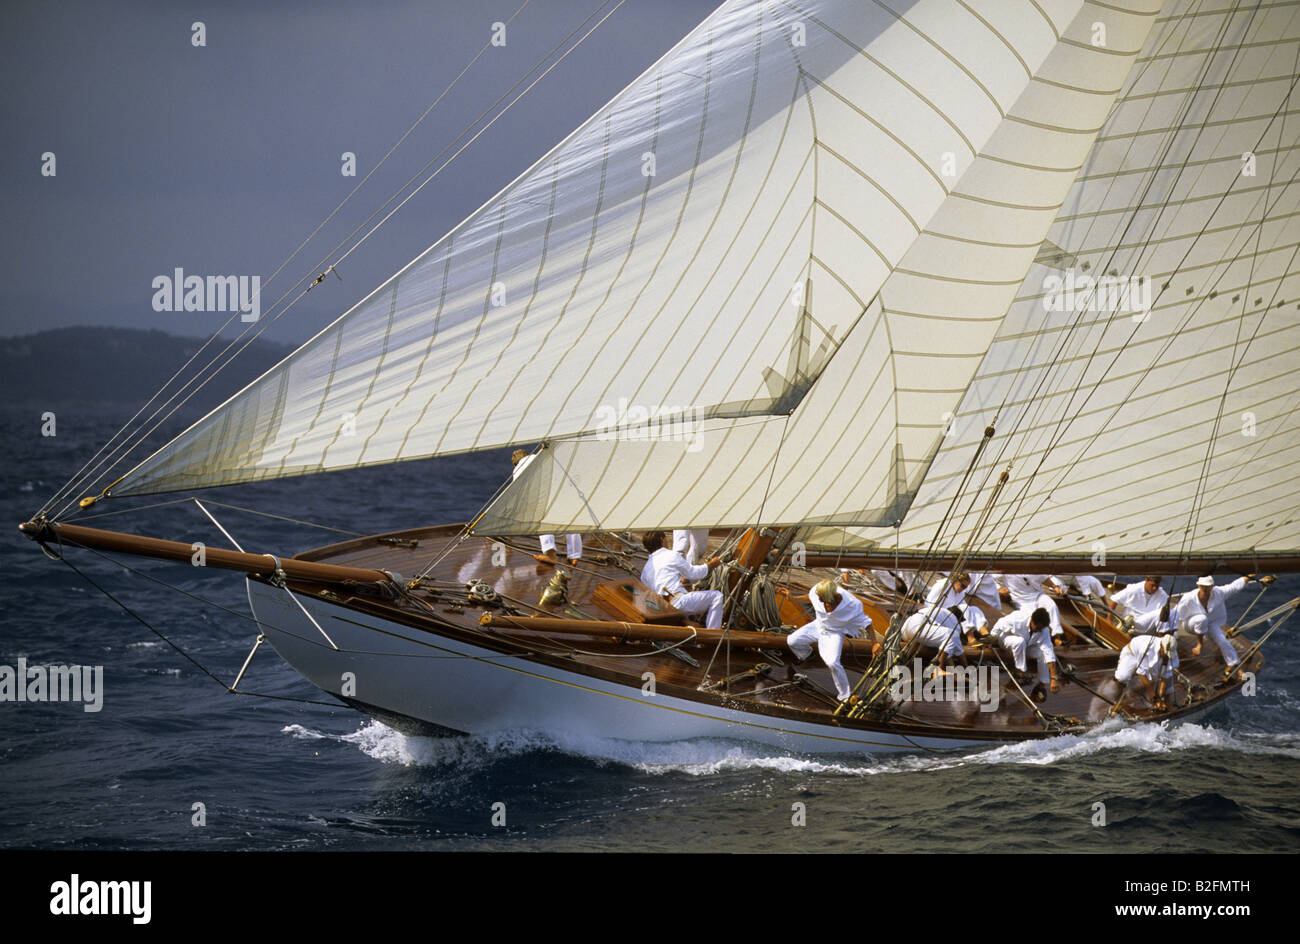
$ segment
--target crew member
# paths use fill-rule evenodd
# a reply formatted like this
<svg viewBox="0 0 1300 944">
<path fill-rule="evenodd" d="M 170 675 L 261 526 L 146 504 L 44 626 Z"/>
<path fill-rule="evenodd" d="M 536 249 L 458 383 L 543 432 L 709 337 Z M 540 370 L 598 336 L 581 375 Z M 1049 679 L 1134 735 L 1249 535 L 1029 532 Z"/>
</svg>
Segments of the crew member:
<svg viewBox="0 0 1300 944">
<path fill-rule="evenodd" d="M 1054 648 L 1048 630 L 1051 624 L 1049 613 L 1045 608 L 1039 607 L 1032 610 L 1020 609 L 998 620 L 989 631 L 1011 655 L 1018 671 L 1025 672 L 1027 667 L 1027 657 L 1034 656 L 1037 666 L 1038 684 L 1031 694 L 1037 700 L 1043 700 L 1043 685 L 1050 682 L 1050 690 L 1054 693 L 1060 691 Z"/>
<path fill-rule="evenodd" d="M 920 599 L 923 586 L 916 571 L 903 571 L 873 570 L 872 574 L 886 587 L 892 587 L 899 596 Z"/>
<path fill-rule="evenodd" d="M 937 606 L 942 609 L 956 613 L 961 631 L 968 642 L 973 642 L 977 636 L 987 634 L 987 621 L 981 609 L 973 602 L 976 596 L 988 599 L 977 592 L 982 583 L 992 587 L 992 606 L 1000 606 L 992 580 L 981 574 L 973 580 L 969 573 L 959 572 L 937 581 L 927 596 L 926 603 L 929 607 Z M 951 587 L 945 594 L 941 592 L 950 579 Z"/>
<path fill-rule="evenodd" d="M 1049 579 L 1063 592 L 1067 592 L 1072 588 L 1076 590 L 1080 596 L 1093 597 L 1105 603 L 1107 599 L 1107 590 L 1100 580 L 1090 575 L 1082 574 L 1063 576 L 1054 576 Z"/>
<path fill-rule="evenodd" d="M 1001 603 L 998 593 L 998 587 L 994 575 L 988 572 L 970 574 L 970 581 L 965 594 L 978 598 L 994 608 L 999 610 Z"/>
<path fill-rule="evenodd" d="M 721 563 L 719 558 L 713 558 L 701 565 L 691 565 L 677 552 L 665 546 L 667 537 L 664 531 L 650 531 L 643 535 L 642 542 L 649 555 L 641 573 L 641 582 L 670 601 L 676 609 L 686 614 L 703 618 L 707 629 L 721 629 L 723 594 L 716 590 L 687 591 L 683 582 L 702 580 Z"/>
<path fill-rule="evenodd" d="M 941 578 L 936 581 L 927 594 L 925 602 L 928 606 L 946 610 L 950 607 L 966 603 L 971 580 L 969 575 L 963 572 L 953 573 L 949 578 Z"/>
<path fill-rule="evenodd" d="M 672 534 L 673 550 L 682 555 L 688 563 L 695 564 L 704 561 L 707 553 L 708 529 L 688 529 L 684 530 L 674 530 Z"/>
<path fill-rule="evenodd" d="M 1130 584 L 1114 594 L 1112 598 L 1112 603 L 1121 616 L 1137 617 L 1155 611 L 1159 611 L 1168 601 L 1168 594 L 1161 586 L 1162 578 L 1157 575 L 1148 575 L 1143 582 Z"/>
<path fill-rule="evenodd" d="M 851 693 L 846 673 L 841 664 L 840 658 L 845 635 L 855 637 L 871 629 L 872 622 L 865 612 L 861 601 L 853 594 L 840 588 L 834 579 L 827 579 L 817 584 L 808 595 L 815 614 L 813 622 L 805 624 L 786 637 L 787 646 L 800 663 L 810 657 L 813 644 L 816 643 L 820 656 L 830 671 L 835 684 L 838 699 L 842 702 L 847 700 Z M 873 657 L 879 653 L 881 647 L 877 642 L 873 648 Z"/>
<path fill-rule="evenodd" d="M 900 632 L 903 641 L 919 638 L 921 643 L 939 650 L 938 665 L 941 670 L 945 667 L 949 656 L 957 657 L 962 655 L 962 627 L 964 614 L 957 606 L 946 609 L 936 609 L 925 607 L 908 617 L 901 626 Z"/>
<path fill-rule="evenodd" d="M 1177 621 L 1199 637 L 1190 654 L 1194 658 L 1200 655 L 1204 636 L 1208 635 L 1217 646 L 1229 670 L 1234 669 L 1240 661 L 1237 651 L 1223 631 L 1227 623 L 1226 600 L 1242 590 L 1256 575 L 1250 574 L 1223 586 L 1215 586 L 1213 577 L 1208 575 L 1198 577 L 1196 592 L 1184 594 L 1179 600 L 1175 614 Z"/>
<path fill-rule="evenodd" d="M 967 644 L 975 645 L 979 638 L 988 635 L 987 619 L 981 609 L 972 602 L 967 604 L 955 606 L 949 609 L 956 614 L 960 615 L 961 629 Z"/>
<path fill-rule="evenodd" d="M 1048 615 L 1051 641 L 1058 645 L 1064 644 L 1064 630 L 1060 622 L 1059 609 L 1053 597 L 1044 591 L 1044 587 L 1049 581 L 1047 575 L 1031 575 L 1003 574 L 1003 584 L 1012 604 L 1019 610 L 1030 612 L 1041 607 Z"/>
<path fill-rule="evenodd" d="M 1166 606 L 1141 615 L 1135 619 L 1142 624 L 1143 634 L 1134 636 L 1120 651 L 1114 678 L 1121 688 L 1114 709 L 1122 699 L 1124 688 L 1136 673 L 1141 680 L 1149 702 L 1157 710 L 1167 710 L 1167 688 L 1179 663 L 1176 641 L 1177 618 L 1170 613 L 1170 607 Z"/>
</svg>

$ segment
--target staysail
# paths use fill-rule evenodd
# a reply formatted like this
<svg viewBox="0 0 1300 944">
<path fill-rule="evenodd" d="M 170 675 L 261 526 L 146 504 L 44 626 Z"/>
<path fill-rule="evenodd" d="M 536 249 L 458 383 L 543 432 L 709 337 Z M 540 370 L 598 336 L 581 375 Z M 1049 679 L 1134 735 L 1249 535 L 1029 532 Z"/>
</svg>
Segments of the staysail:
<svg viewBox="0 0 1300 944">
<path fill-rule="evenodd" d="M 994 215 L 1050 216 L 1083 157 L 1065 142 L 1095 130 L 1154 9 L 1124 15 L 1072 1 L 952 3 L 948 0 L 731 0 L 574 133 L 440 241 L 290 357 L 124 476 L 111 494 L 130 495 L 244 482 L 592 433 L 673 407 L 703 422 L 788 413 L 874 303 L 886 279 L 905 276 L 904 260 L 983 243 Z M 983 315 L 967 324 L 925 327 L 926 345 L 971 372 L 1000 313 L 984 299 L 978 271 L 950 283 L 950 295 L 975 294 Z M 1002 208 L 1003 171 L 1024 161 L 1032 168 L 1015 208 Z M 1112 26 L 1108 46 L 1092 46 L 1083 19 L 1104 13 Z M 1060 90 L 1076 113 L 1057 131 Z M 993 235 L 992 255 L 1024 253 Z M 935 235 L 958 231 L 966 244 Z"/>
</svg>

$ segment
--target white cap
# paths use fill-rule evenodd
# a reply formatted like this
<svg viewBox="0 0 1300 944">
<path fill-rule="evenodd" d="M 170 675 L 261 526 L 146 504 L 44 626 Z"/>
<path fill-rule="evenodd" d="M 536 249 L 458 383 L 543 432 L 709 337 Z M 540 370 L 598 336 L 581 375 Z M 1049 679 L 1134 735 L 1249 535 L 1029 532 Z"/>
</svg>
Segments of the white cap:
<svg viewBox="0 0 1300 944">
<path fill-rule="evenodd" d="M 1213 576 L 1206 576 L 1198 577 L 1197 586 L 1213 587 L 1215 585 Z"/>
</svg>

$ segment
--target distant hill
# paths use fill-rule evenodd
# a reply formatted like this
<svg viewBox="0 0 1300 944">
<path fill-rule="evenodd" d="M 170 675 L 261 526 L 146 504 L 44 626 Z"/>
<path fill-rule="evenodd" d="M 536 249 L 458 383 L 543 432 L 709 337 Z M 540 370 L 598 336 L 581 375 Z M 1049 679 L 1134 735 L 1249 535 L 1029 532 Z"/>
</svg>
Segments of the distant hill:
<svg viewBox="0 0 1300 944">
<path fill-rule="evenodd" d="M 137 408 L 146 401 L 203 345 L 205 339 L 175 336 L 161 331 L 105 327 L 71 327 L 0 339 L 0 394 L 7 405 L 50 407 L 88 405 Z M 286 356 L 292 348 L 257 339 L 207 385 L 184 412 L 193 413 L 218 404 Z M 228 342 L 219 338 L 183 376 L 187 380 L 200 362 L 205 363 Z"/>
</svg>

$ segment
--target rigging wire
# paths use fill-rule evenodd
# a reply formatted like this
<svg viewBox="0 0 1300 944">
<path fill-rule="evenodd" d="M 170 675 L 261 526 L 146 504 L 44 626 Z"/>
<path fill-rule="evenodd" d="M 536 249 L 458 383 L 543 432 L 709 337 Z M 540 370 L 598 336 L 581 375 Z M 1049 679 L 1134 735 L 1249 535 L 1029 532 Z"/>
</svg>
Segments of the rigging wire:
<svg viewBox="0 0 1300 944">
<path fill-rule="evenodd" d="M 193 665 L 232 694 L 300 702 L 334 708 L 340 707 L 339 703 L 249 691 L 227 684 L 171 639 L 67 559 L 60 543 L 60 554 L 46 554 L 68 565 L 71 569 Z M 320 645 L 316 639 L 303 636 L 284 627 L 193 593 L 93 548 L 80 548 L 90 551 L 103 560 L 196 601 L 262 627 L 270 628 L 284 635 L 309 644 Z M 360 655 L 378 655 L 435 660 L 456 659 L 473 659 L 480 662 L 495 663 L 496 658 L 507 660 L 524 657 L 517 654 L 503 654 L 498 657 L 483 657 L 457 653 L 441 655 L 348 649 L 341 649 L 337 651 Z M 510 637 L 512 641 L 519 643 L 526 652 L 535 650 L 514 637 Z M 692 640 L 688 639 L 666 648 L 676 648 Z M 240 674 L 241 680 L 251 658 L 251 654 Z M 414 600 L 429 609 L 423 600 Z M 659 650 L 641 656 L 658 654 Z"/>
<path fill-rule="evenodd" d="M 974 498 L 966 513 L 954 521 L 950 515 L 970 478 L 973 468 L 969 466 L 955 490 L 949 509 L 942 517 L 919 566 L 918 579 L 923 579 L 934 571 L 928 565 L 938 547 L 947 545 L 940 539 L 950 523 L 953 527 L 953 541 L 961 531 L 974 506 Z M 1011 441 L 1011 437 L 1005 437 L 994 460 L 987 466 L 977 491 L 981 491 L 986 487 L 995 467 L 1000 464 L 1003 456 Z M 1023 371 L 1030 355 L 1047 336 L 1040 334 L 1032 345 L 1026 346 L 1018 372 Z M 1014 388 L 1009 386 L 1000 407 L 995 411 L 990 427 L 995 427 L 1001 422 L 1001 415 Z M 1162 40 L 1156 51 L 1157 55 L 1169 43 L 1175 31 L 1171 31 Z M 1143 64 L 1133 84 L 1137 83 L 1153 61 L 1154 57 Z M 1125 154 L 1126 159 L 1136 145 L 1136 138 L 1127 145 Z M 987 443 L 987 439 L 981 441 L 977 454 L 982 453 Z M 1041 385 L 1047 375 L 1045 371 L 1037 383 Z M 1108 186 L 1107 193 L 1116 186 L 1113 180 Z M 1112 104 L 1111 113 L 1118 107 L 1118 101 Z M 896 528 L 895 541 L 897 551 L 898 532 Z M 1154 173 L 1148 184 L 1148 190 L 1155 177 Z M 1136 214 L 1129 220 L 1131 226 Z M 1095 226 L 1095 219 L 1088 227 Z M 1148 113 L 1154 105 L 1148 105 Z M 1012 466 L 1008 462 L 1008 472 Z M 1167 144 L 1166 155 L 1169 148 Z"/>
<path fill-rule="evenodd" d="M 46 504 L 41 513 L 45 513 L 66 494 L 74 496 L 58 513 L 57 517 L 66 512 L 76 500 L 74 495 L 83 488 L 82 484 L 103 467 L 106 460 L 115 465 L 141 444 L 185 403 L 193 397 L 277 320 L 301 300 L 313 286 L 309 286 L 273 317 L 260 319 L 257 331 L 237 350 L 173 407 L 147 431 L 143 427 L 133 443 L 120 445 L 97 463 L 89 472 L 81 471 L 51 499 Z M 611 9 L 590 29 L 514 98 L 467 142 L 445 161 L 362 238 L 324 271 L 328 271 L 341 262 L 365 241 L 399 209 L 438 175 L 458 156 L 573 52 L 627 1 L 619 0 L 618 4 Z M 336 252 L 390 204 L 413 181 L 451 149 L 480 121 L 518 88 L 539 68 L 562 48 L 596 16 L 609 0 L 601 0 L 600 5 L 576 28 L 531 68 L 508 90 L 468 125 L 457 137 L 432 159 L 364 222 L 359 225 L 318 264 L 318 270 Z M 146 420 L 144 425 L 154 421 L 155 417 L 209 368 L 204 367 L 192 379 L 179 389 Z M 208 366 L 224 355 L 253 328 L 251 324 L 210 362 Z M 310 277 L 305 276 L 271 305 L 272 309 Z M 141 412 L 160 395 L 161 391 L 141 408 Z M 96 478 L 101 479 L 110 473 L 104 470 Z"/>
<path fill-rule="evenodd" d="M 387 152 L 340 202 L 272 273 L 263 283 L 263 287 L 272 284 L 281 273 L 341 210 L 389 159 L 397 149 L 416 129 L 442 100 L 451 92 L 474 64 L 491 46 L 490 39 L 392 146 Z M 231 315 L 139 409 L 100 449 L 73 477 L 64 488 L 68 488 L 118 437 L 122 435 L 141 414 L 218 338 L 221 332 L 233 322 L 238 311 Z M 58 501 L 64 489 L 59 489 L 39 511 L 43 514 Z M 532 0 L 525 0 L 505 22 L 508 26 Z M 222 350 L 199 373 L 204 371 L 222 355 Z M 269 309 L 273 309 L 286 296 L 282 295 Z M 299 286 L 308 276 L 304 276 L 290 291 Z"/>
<path fill-rule="evenodd" d="M 1005 536 L 1004 542 L 998 550 L 998 554 L 1002 553 L 1011 540 L 1010 527 L 1011 521 L 1018 517 L 1018 510 L 1024 502 L 1030 498 L 1028 490 L 1030 483 L 1044 464 L 1048 455 L 1062 439 L 1065 431 L 1082 412 L 1084 408 L 1093 395 L 1100 387 L 1102 381 L 1118 361 L 1119 357 L 1118 353 L 1099 379 L 1093 384 L 1092 388 L 1087 395 L 1077 407 L 1072 418 L 1067 421 L 1063 415 L 1056 425 L 1057 429 L 1052 438 L 1052 443 L 1041 451 L 1039 461 L 1035 467 L 1034 471 L 1024 482 L 1020 490 L 1020 495 L 1008 504 L 1002 516 L 1000 516 L 1000 521 L 1006 521 L 1006 528 L 1007 532 Z M 1226 192 L 1221 196 L 1215 210 L 1208 215 L 1206 222 L 1199 233 L 1193 239 L 1178 266 L 1174 271 L 1176 272 L 1186 260 L 1200 239 L 1209 227 L 1210 222 L 1214 217 L 1217 212 L 1218 207 L 1222 205 L 1232 191 L 1231 185 Z M 1094 441 L 1104 432 L 1111 420 L 1107 420 L 1089 437 L 1084 442 L 1076 456 L 1082 454 L 1089 446 Z M 1197 303 L 1195 307 L 1184 316 L 1178 330 L 1181 331 L 1182 325 L 1186 324 L 1200 309 L 1205 304 L 1206 298 L 1202 298 Z M 1033 514 L 1036 515 L 1052 492 L 1054 488 L 1059 487 L 1059 481 L 1044 493 Z M 1153 361 L 1142 373 L 1133 389 L 1137 387 L 1155 365 Z M 1173 187 L 1171 187 L 1169 192 L 1165 198 L 1161 203 L 1161 212 L 1163 212 L 1169 201 L 1172 197 Z M 1269 129 L 1277 118 L 1279 114 L 1275 113 L 1273 117 L 1264 131 L 1260 138 L 1261 143 L 1267 134 Z M 1138 328 L 1135 327 L 1129 336 L 1128 342 L 1131 342 Z M 1218 99 L 1218 97 L 1222 92 L 1222 86 L 1220 86 L 1215 95 L 1215 103 Z M 1206 76 L 1202 75 L 1198 88 L 1204 84 Z M 1114 253 L 1118 251 L 1118 244 L 1107 263 L 1114 258 Z M 1111 419 L 1118 413 L 1118 406 L 1113 413 Z M 1064 467 L 1067 473 L 1072 463 Z M 1189 98 L 1189 109 L 1190 107 L 1190 101 L 1194 99 L 1194 95 Z M 1198 132 L 1198 136 L 1205 131 L 1203 128 Z M 1116 315 L 1112 314 L 1110 320 L 1113 321 Z M 1118 350 L 1124 350 L 1127 346 L 1127 341 L 1125 346 Z M 1220 37 L 1219 44 L 1222 45 L 1222 37 Z M 1207 57 L 1207 62 L 1213 57 Z M 1300 76 L 1297 76 L 1297 81 L 1300 81 Z M 1295 84 L 1293 81 L 1292 87 L 1293 89 Z M 1137 211 L 1134 211 L 1135 218 Z M 1225 29 L 1227 22 L 1225 19 Z M 1240 49 L 1236 51 L 1239 53 Z M 1177 332 L 1173 334 L 1176 336 Z"/>
<path fill-rule="evenodd" d="M 950 523 L 953 505 L 950 504 L 949 509 L 941 519 L 939 527 L 937 528 L 929 546 L 924 555 L 920 566 L 922 571 L 926 571 L 928 562 L 931 559 L 937 545 L 936 543 L 945 530 L 946 525 Z M 1029 484 L 1033 479 L 1043 464 L 1046 458 L 1046 451 L 1040 455 L 1039 462 L 1035 469 L 1025 481 L 1022 487 L 1022 499 L 1027 493 Z M 1203 86 L 1208 75 L 1209 67 L 1214 57 L 1211 55 L 1206 57 L 1205 63 L 1202 70 L 1202 74 L 1197 85 L 1197 91 Z M 972 469 L 969 466 L 954 492 L 954 503 L 962 491 L 970 477 Z M 1177 126 L 1181 126 L 1194 103 L 1196 98 L 1195 90 L 1185 103 L 1183 116 L 1179 121 Z M 1176 135 L 1176 130 L 1175 134 L 1170 136 L 1169 140 L 1166 142 L 1164 156 L 1161 157 L 1158 163 L 1163 164 L 1165 158 L 1172 148 L 1173 140 Z M 1054 434 L 1053 439 L 1058 441 L 1063 434 L 1062 426 L 1065 420 L 1064 414 L 1057 422 L 1058 432 Z M 1167 207 L 1168 203 L 1177 184 L 1177 179 L 1170 188 L 1169 194 L 1162 203 L 1161 210 L 1162 214 Z M 1037 387 L 1041 388 L 1044 382 L 1050 375 L 1050 371 L 1044 370 L 1040 375 L 1036 384 Z M 1218 45 L 1221 46 L 1223 37 L 1226 34 L 1231 18 L 1226 18 L 1221 30 L 1221 34 Z M 1148 193 L 1155 180 L 1157 175 L 1153 173 L 1148 180 L 1142 199 L 1145 199 L 1145 194 Z M 1136 210 L 1131 216 L 1125 228 L 1125 234 L 1128 230 L 1132 226 L 1137 217 Z M 1082 320 L 1081 314 L 1075 318 L 1074 324 L 1070 327 L 1069 332 L 1073 333 L 1075 329 Z M 1105 265 L 1103 265 L 1101 271 L 1105 271 L 1119 248 L 1117 244 L 1116 250 L 1112 250 L 1112 255 Z M 1214 104 L 1217 103 L 1219 95 L 1222 93 L 1222 85 L 1216 91 L 1214 101 L 1209 108 L 1213 110 Z M 1004 440 L 1004 444 L 999 451 L 999 459 L 1009 444 L 1009 440 Z M 1007 400 L 1011 394 L 1009 389 L 1008 393 L 1004 396 L 1002 408 L 1000 408 L 999 413 L 1005 408 Z M 1053 360 L 1053 362 L 1061 357 L 1065 351 L 1063 347 Z M 1033 348 L 1033 346 L 1027 346 L 1024 356 L 1027 359 L 1029 353 Z M 1008 509 L 1014 507 L 1018 507 L 1020 502 L 1013 502 L 1008 504 Z M 989 470 L 985 477 L 986 482 L 988 474 L 991 474 L 992 468 L 997 464 L 995 463 L 989 465 Z M 995 552 L 993 558 L 1000 556 L 1000 552 Z M 987 518 L 987 514 L 990 509 L 986 508 L 984 518 Z M 924 577 L 924 574 L 918 571 L 918 577 Z M 1234 63 L 1236 55 L 1240 53 L 1239 48 L 1234 55 Z M 1006 517 L 1005 512 L 1000 518 L 1002 521 Z M 1027 361 L 1022 359 L 1022 369 Z M 1123 242 L 1123 236 L 1121 235 L 1119 243 Z M 1029 399 L 1033 401 L 1035 396 L 1031 395 Z M 1247 33 L 1249 30 L 1249 22 L 1246 28 Z M 1139 209 L 1143 201 L 1139 200 Z M 1157 215 L 1156 222 L 1157 224 L 1160 216 Z M 1005 550 L 1005 542 L 1001 550 Z M 1253 21 L 1254 12 L 1252 12 L 1252 23 Z M 1093 291 L 1097 291 L 1095 285 Z M 1231 63 L 1228 68 L 1231 69 Z M 1285 102 L 1282 107 L 1285 108 Z M 1204 232 L 1204 226 L 1201 231 Z M 1191 252 L 1190 246 L 1188 252 Z M 1186 253 L 1183 258 L 1186 259 Z M 965 516 L 962 517 L 964 522 Z M 1288 99 L 1290 94 L 1288 91 Z M 1181 168 L 1179 173 L 1181 176 Z M 1201 129 L 1202 133 L 1205 130 Z M 960 569 L 960 564 L 957 568 Z M 1217 47 L 1215 51 L 1217 53 Z M 958 531 L 960 531 L 960 525 Z"/>
<path fill-rule="evenodd" d="M 1160 174 L 1157 168 L 1163 167 L 1170 153 L 1181 129 L 1196 101 L 1196 93 L 1204 86 L 1215 55 L 1219 52 L 1226 37 L 1231 18 L 1225 18 L 1221 27 L 1212 54 L 1204 58 L 1196 86 L 1185 99 L 1180 109 L 1180 114 L 1165 142 L 1162 151 L 1157 157 L 1144 185 L 1135 207 L 1109 254 L 1099 268 L 1099 272 L 1105 272 L 1111 268 L 1123 245 L 1125 239 L 1136 222 L 1145 201 Z M 1058 390 L 1064 392 L 1065 376 L 1055 377 L 1051 368 L 1062 361 L 1071 341 L 1077 338 L 1081 346 L 1083 341 L 1079 330 L 1087 310 L 1095 297 L 1098 286 L 1094 286 L 1093 290 L 1087 296 L 1081 310 L 1075 314 L 1071 323 L 1066 326 L 1066 341 L 1040 372 L 1032 388 L 1023 401 L 1027 404 L 1037 403 L 1044 399 L 1043 392 L 1045 386 L 1062 385 Z M 1054 423 L 1045 423 L 1038 433 L 1032 434 L 1022 446 L 1022 450 L 1040 455 L 1040 461 L 1035 467 L 1035 475 L 1040 468 L 1054 445 L 1058 434 L 1068 427 L 1064 414 Z M 1185 168 L 1180 166 L 1148 230 L 1153 232 L 1169 203 Z M 1087 372 L 1087 367 L 1098 350 L 1095 346 L 1080 374 L 1080 381 L 1076 383 L 1074 389 L 1076 393 L 1082 385 L 1082 378 Z M 1048 439 L 1052 444 L 1042 448 L 1039 444 L 1042 435 L 1049 429 L 1055 429 Z M 1097 223 L 1098 218 L 1094 216 L 1082 238 L 1085 243 Z M 1017 370 L 1017 374 L 1023 373 L 1026 367 L 1029 350 Z M 1131 155 L 1136 143 L 1136 136 L 1126 150 L 1125 158 Z M 1112 180 L 1106 191 L 1107 198 L 1117 184 L 1117 180 Z M 1107 328 L 1115 319 L 1116 313 L 1112 312 L 1106 323 Z M 1212 110 L 1222 91 L 1220 87 L 1210 108 Z M 1010 387 L 1002 402 L 1004 407 L 1011 394 Z M 1125 345 L 1136 335 L 1137 327 L 1135 326 Z M 1148 115 L 1154 106 L 1154 97 L 1146 110 Z M 1162 88 L 1168 76 L 1161 80 L 1158 88 Z M 1045 340 L 1046 335 L 1040 335 L 1035 344 L 1040 340 Z M 1172 32 L 1164 38 L 1166 42 L 1173 36 Z M 1029 480 L 1025 480 L 1024 487 L 1028 488 Z M 1105 375 L 1096 382 L 1098 386 Z M 1184 35 L 1184 42 L 1188 40 L 1188 35 Z M 1203 127 L 1197 136 L 1204 132 Z M 1154 60 L 1148 60 L 1147 66 Z M 1180 50 L 1173 54 L 1179 55 Z M 1035 476 L 1031 473 L 1030 480 Z"/>
<path fill-rule="evenodd" d="M 1029 404 L 1038 402 L 1044 385 L 1053 376 L 1048 368 L 1062 360 L 1083 319 L 1083 315 L 1095 294 L 1095 290 L 1086 298 L 1082 311 L 1075 315 L 1072 322 L 1065 327 L 1066 339 L 1054 356 L 1050 358 L 1047 367 L 1040 372 L 1032 388 L 1022 402 Z M 1195 93 L 1186 99 L 1179 120 L 1174 126 L 1174 131 L 1165 142 L 1164 149 L 1148 172 L 1148 177 L 1137 205 L 1138 210 L 1165 166 L 1165 161 L 1170 153 L 1179 128 L 1189 112 L 1195 99 Z M 1122 247 L 1124 239 L 1136 221 L 1137 213 L 1135 208 L 1106 260 L 1098 270 L 1103 272 L 1110 268 L 1116 256 Z M 1177 31 L 1175 27 L 1164 37 L 1155 53 L 1142 67 L 1129 88 L 1136 87 L 1151 64 L 1172 39 Z M 1047 333 L 1040 333 L 1036 337 L 1033 345 L 1026 348 L 1019 364 L 1013 372 L 1018 375 L 1023 374 L 1029 362 L 1030 356 L 1047 337 Z M 1026 440 L 1018 452 L 1045 453 L 1034 441 Z M 1006 407 L 1012 394 L 1019 385 L 1009 385 L 997 413 L 998 417 Z M 1128 161 L 1137 145 L 1138 136 L 1133 136 L 1125 150 L 1124 161 Z M 1206 57 L 1196 89 L 1203 86 L 1209 65 L 1213 57 Z M 1096 226 L 1098 218 L 1094 216 L 1081 238 L 1085 243 Z M 1011 442 L 1009 438 L 1004 440 L 999 450 L 995 465 L 1000 462 Z M 1226 18 L 1220 29 L 1220 35 L 1216 42 L 1216 55 L 1230 21 Z M 1118 183 L 1117 176 L 1108 184 L 1103 199 L 1108 198 Z M 1155 105 L 1156 96 L 1152 96 L 1145 113 L 1148 117 Z M 1112 106 L 1108 119 L 1114 114 L 1120 103 L 1116 101 Z M 1160 91 L 1168 77 L 1161 79 L 1157 87 Z M 1182 42 L 1186 42 L 1190 34 L 1185 33 Z M 1158 221 L 1158 217 L 1152 221 L 1152 229 Z M 1178 56 L 1181 52 L 1181 48 L 1171 55 Z M 1180 165 L 1178 172 L 1180 177 L 1183 169 Z M 1043 430 L 1047 429 L 1050 424 L 1045 424 Z M 1028 480 L 1023 487 L 1028 488 Z M 1054 377 L 1052 383 L 1058 382 Z"/>
<path fill-rule="evenodd" d="M 1180 558 L 1199 522 L 1201 505 L 1207 485 L 1219 428 L 1233 379 L 1267 318 L 1268 308 L 1261 312 L 1255 328 L 1241 353 L 1240 360 L 1235 355 L 1241 338 L 1242 321 L 1245 317 L 1250 291 L 1242 291 L 1242 315 L 1237 322 L 1237 331 L 1233 347 L 1232 367 L 1228 372 L 1208 441 L 1205 458 L 1197 482 L 1192 504 L 1180 548 Z M 1251 255 L 1250 272 L 1246 283 L 1248 287 L 1254 284 L 1255 264 L 1259 253 L 1269 209 L 1268 194 L 1273 188 L 1278 161 L 1270 162 L 1269 181 L 1265 193 L 1260 221 L 1255 231 L 1255 252 Z M 1279 125 L 1279 147 L 1284 139 L 1286 110 L 1295 87 L 1294 81 L 1281 103 L 1282 119 Z M 1300 46 L 1298 44 L 1293 74 L 1300 76 Z M 1277 291 L 1282 290 L 1280 281 Z"/>
</svg>

